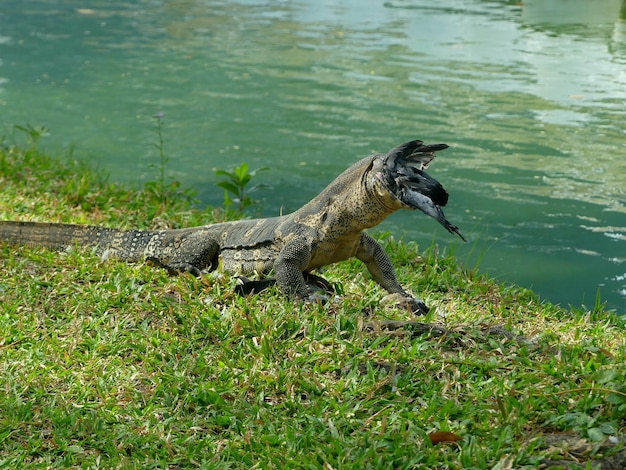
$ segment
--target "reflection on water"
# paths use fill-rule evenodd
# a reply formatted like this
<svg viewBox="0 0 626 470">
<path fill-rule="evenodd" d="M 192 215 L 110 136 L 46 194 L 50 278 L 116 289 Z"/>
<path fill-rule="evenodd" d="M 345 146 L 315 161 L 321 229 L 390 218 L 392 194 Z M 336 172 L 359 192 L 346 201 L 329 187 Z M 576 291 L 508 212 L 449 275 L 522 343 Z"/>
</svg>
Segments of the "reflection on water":
<svg viewBox="0 0 626 470">
<path fill-rule="evenodd" d="M 172 162 L 169 171 L 174 177 L 198 189 L 203 200 L 219 205 L 222 193 L 215 188 L 212 169 L 246 161 L 253 166 L 271 166 L 272 172 L 258 177 L 275 186 L 264 202 L 266 215 L 295 210 L 354 160 L 375 150 L 384 151 L 402 141 L 417 137 L 451 144 L 432 167 L 432 173 L 452 192 L 448 217 L 472 235 L 480 252 L 481 268 L 501 278 L 534 288 L 546 299 L 567 304 L 593 304 L 598 287 L 611 307 L 626 312 L 626 144 L 624 123 L 626 99 L 626 8 L 621 0 L 529 0 L 524 2 L 447 0 L 434 4 L 425 0 L 260 2 L 256 1 L 180 0 L 116 2 L 100 1 L 4 0 L 0 16 L 0 130 L 9 134 L 12 124 L 42 124 L 52 130 L 45 143 L 50 150 L 76 144 L 78 156 L 94 159 L 117 180 L 143 181 L 155 177 L 149 166 L 155 159 L 152 113 L 165 112 L 165 150 Z M 456 243 L 421 214 L 395 214 L 384 227 L 426 246 L 432 241 Z M 457 248 L 460 257 L 472 264 L 471 245 Z"/>
</svg>

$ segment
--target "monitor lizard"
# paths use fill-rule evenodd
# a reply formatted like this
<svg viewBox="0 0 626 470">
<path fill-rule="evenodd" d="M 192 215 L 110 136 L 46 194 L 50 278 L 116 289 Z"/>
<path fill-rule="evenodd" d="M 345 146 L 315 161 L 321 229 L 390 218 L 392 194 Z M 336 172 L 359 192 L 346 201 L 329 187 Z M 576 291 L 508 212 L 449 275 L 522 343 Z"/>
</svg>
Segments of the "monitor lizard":
<svg viewBox="0 0 626 470">
<path fill-rule="evenodd" d="M 93 247 L 100 256 L 133 262 L 147 260 L 166 269 L 171 273 L 187 272 L 197 276 L 217 268 L 220 260 L 225 271 L 235 274 L 265 276 L 273 272 L 273 280 L 249 281 L 253 287 L 244 290 L 249 291 L 275 283 L 284 294 L 304 300 L 317 298 L 308 285 L 324 279 L 312 274 L 315 269 L 353 257 L 362 261 L 374 280 L 390 293 L 395 294 L 417 314 L 425 314 L 429 310 L 422 300 L 406 292 L 398 281 L 391 261 L 381 245 L 364 230 L 375 226 L 398 209 L 419 209 L 437 220 L 451 233 L 456 234 L 465 241 L 458 228 L 448 221 L 440 208 L 448 202 L 448 194 L 441 184 L 424 171 L 435 156 L 435 152 L 449 148 L 446 144 L 427 145 L 418 139 L 394 147 L 386 154 L 374 154 L 358 161 L 342 173 L 312 200 L 291 214 L 274 217 L 232 221 L 182 229 L 156 230 L 125 230 L 99 226 L 23 221 L 0 221 L 0 241 L 16 245 L 34 246 L 62 250 L 72 247 Z"/>
</svg>

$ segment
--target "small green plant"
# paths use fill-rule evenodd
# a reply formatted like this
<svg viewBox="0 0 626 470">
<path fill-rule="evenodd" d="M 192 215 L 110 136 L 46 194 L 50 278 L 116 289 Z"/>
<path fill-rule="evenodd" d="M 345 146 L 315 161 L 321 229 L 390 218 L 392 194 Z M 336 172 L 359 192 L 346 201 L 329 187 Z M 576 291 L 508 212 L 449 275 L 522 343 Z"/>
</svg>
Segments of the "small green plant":
<svg viewBox="0 0 626 470">
<path fill-rule="evenodd" d="M 43 137 L 49 135 L 48 129 L 43 126 L 33 126 L 28 123 L 24 126 L 15 124 L 14 127 L 14 131 L 18 131 L 23 132 L 26 136 L 28 146 L 32 149 L 37 148 L 39 140 Z"/>
<path fill-rule="evenodd" d="M 165 202 L 167 197 L 165 187 L 165 167 L 169 159 L 165 156 L 163 132 L 163 125 L 164 115 L 161 111 L 152 116 L 156 121 L 155 131 L 157 135 L 158 141 L 153 145 L 158 149 L 160 161 L 158 167 L 154 164 L 149 165 L 150 168 L 158 168 L 159 172 L 159 176 L 157 180 L 153 185 L 158 193 L 162 202 Z"/>
<path fill-rule="evenodd" d="M 227 179 L 217 183 L 218 186 L 224 189 L 224 205 L 226 209 L 230 209 L 236 202 L 238 212 L 242 212 L 247 208 L 257 203 L 257 201 L 252 199 L 249 194 L 261 189 L 266 189 L 268 185 L 258 184 L 248 187 L 251 180 L 258 172 L 268 170 L 268 167 L 263 167 L 250 172 L 248 164 L 244 162 L 230 171 L 221 169 L 215 170 L 215 176 L 225 176 Z"/>
<path fill-rule="evenodd" d="M 190 188 L 182 188 L 180 183 L 172 178 L 171 182 L 167 183 L 165 172 L 167 164 L 169 160 L 165 153 L 164 140 L 164 115 L 161 111 L 151 116 L 156 120 L 155 132 L 158 140 L 154 145 L 158 150 L 159 156 L 159 163 L 147 165 L 149 168 L 158 170 L 158 176 L 156 180 L 146 182 L 145 187 L 160 203 L 162 209 L 176 201 L 180 201 L 184 200 L 190 202 L 194 200 L 195 192 Z"/>
</svg>

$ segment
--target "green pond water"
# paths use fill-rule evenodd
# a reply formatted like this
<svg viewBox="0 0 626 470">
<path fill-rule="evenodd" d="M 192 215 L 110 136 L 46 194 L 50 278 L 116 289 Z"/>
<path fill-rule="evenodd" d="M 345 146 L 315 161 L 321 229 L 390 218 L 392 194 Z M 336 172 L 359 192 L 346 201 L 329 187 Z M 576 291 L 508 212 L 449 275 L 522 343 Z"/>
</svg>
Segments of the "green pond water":
<svg viewBox="0 0 626 470">
<path fill-rule="evenodd" d="M 60 156 L 73 146 L 75 157 L 93 162 L 113 180 L 138 184 L 158 177 L 154 113 L 163 112 L 167 175 L 197 190 L 203 202 L 218 206 L 224 198 L 212 170 L 247 162 L 253 167 L 269 166 L 257 179 L 273 188 L 258 194 L 265 216 L 296 210 L 355 160 L 414 138 L 450 144 L 428 170 L 451 192 L 446 214 L 470 241 L 464 246 L 422 213 L 400 211 L 379 227 L 425 248 L 434 241 L 455 250 L 460 260 L 500 279 L 534 289 L 544 299 L 561 304 L 593 306 L 597 294 L 620 314 L 626 310 L 626 3 L 621 0 L 532 0 L 518 1 L 442 0 L 340 1 L 97 0 L 1 0 L 0 5 L 0 133 L 9 141 L 23 138 L 13 132 L 13 124 L 48 127 L 49 133 L 39 144 Z"/>
</svg>

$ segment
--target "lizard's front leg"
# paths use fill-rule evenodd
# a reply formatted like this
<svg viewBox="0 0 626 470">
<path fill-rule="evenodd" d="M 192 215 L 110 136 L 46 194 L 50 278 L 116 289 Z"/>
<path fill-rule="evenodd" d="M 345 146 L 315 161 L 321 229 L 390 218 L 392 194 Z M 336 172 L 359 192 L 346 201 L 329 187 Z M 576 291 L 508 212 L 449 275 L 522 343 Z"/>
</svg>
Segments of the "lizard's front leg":
<svg viewBox="0 0 626 470">
<path fill-rule="evenodd" d="M 404 290 L 397 279 L 394 268 L 390 259 L 380 244 L 366 232 L 362 232 L 360 242 L 355 256 L 360 260 L 363 261 L 372 277 L 375 281 L 389 292 L 395 294 L 399 294 L 416 314 L 421 315 L 428 313 L 429 309 L 421 299 L 413 297 Z"/>
<path fill-rule="evenodd" d="M 274 262 L 274 270 L 276 282 L 283 293 L 292 297 L 297 297 L 303 299 L 309 299 L 309 289 L 304 278 L 303 272 L 308 265 L 311 258 L 311 247 L 304 237 L 298 237 L 284 244 Z"/>
</svg>

